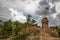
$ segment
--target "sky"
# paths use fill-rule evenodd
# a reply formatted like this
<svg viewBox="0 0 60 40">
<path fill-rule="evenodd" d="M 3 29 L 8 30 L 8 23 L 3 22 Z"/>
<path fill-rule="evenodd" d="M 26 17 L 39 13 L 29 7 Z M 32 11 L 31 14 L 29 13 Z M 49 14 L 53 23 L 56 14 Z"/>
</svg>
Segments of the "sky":
<svg viewBox="0 0 60 40">
<path fill-rule="evenodd" d="M 35 19 L 39 26 L 40 24 L 41 26 L 41 19 L 46 16 L 47 17 L 49 21 L 49 25 L 54 25 L 55 26 L 60 24 L 60 0 L 0 0 L 0 20 L 7 20 L 11 19 L 12 21 L 16 21 L 16 20 L 23 23 L 27 22 L 27 15 L 30 14 L 32 16 L 31 19 Z"/>
</svg>

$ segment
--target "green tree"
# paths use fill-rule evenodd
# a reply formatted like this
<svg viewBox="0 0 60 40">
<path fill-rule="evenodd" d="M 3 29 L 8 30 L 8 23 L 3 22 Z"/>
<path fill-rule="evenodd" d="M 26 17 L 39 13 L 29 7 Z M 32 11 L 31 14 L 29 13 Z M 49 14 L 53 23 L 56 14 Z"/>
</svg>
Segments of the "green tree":
<svg viewBox="0 0 60 40">
<path fill-rule="evenodd" d="M 33 18 L 31 22 L 32 22 L 32 24 L 36 22 Z"/>
<path fill-rule="evenodd" d="M 19 22 L 17 21 L 15 21 L 13 22 L 12 31 L 14 35 L 18 34 L 19 28 Z"/>
<path fill-rule="evenodd" d="M 1 19 L 0 22 L 3 22 Z"/>
<path fill-rule="evenodd" d="M 10 19 L 9 21 L 5 21 L 4 24 L 4 30 L 7 31 L 11 31 L 12 29 L 11 30 L 12 26 L 12 21 Z"/>
<path fill-rule="evenodd" d="M 31 15 L 28 14 L 27 17 L 27 22 L 30 22 L 31 20 L 30 21 Z"/>
<path fill-rule="evenodd" d="M 0 33 L 2 37 L 8 37 L 6 36 L 9 35 L 12 30 L 12 22 L 13 21 L 9 20 L 2 23 L 5 25 L 0 26 Z M 6 35 L 6 34 L 7 34 L 7 35 Z"/>
<path fill-rule="evenodd" d="M 18 36 L 13 37 L 11 40 L 26 40 L 26 37 L 31 33 L 29 32 L 24 32 L 24 33 Z"/>
<path fill-rule="evenodd" d="M 22 31 L 25 27 L 26 29 L 26 23 L 21 23 L 17 21 L 14 21 L 13 24 L 12 30 L 14 34 L 18 34 L 18 32 Z"/>
<path fill-rule="evenodd" d="M 3 22 L 4 21 L 0 20 L 0 36 L 2 34 L 3 28 Z"/>
<path fill-rule="evenodd" d="M 60 35 L 60 28 L 58 28 L 57 30 L 59 37 Z"/>
</svg>

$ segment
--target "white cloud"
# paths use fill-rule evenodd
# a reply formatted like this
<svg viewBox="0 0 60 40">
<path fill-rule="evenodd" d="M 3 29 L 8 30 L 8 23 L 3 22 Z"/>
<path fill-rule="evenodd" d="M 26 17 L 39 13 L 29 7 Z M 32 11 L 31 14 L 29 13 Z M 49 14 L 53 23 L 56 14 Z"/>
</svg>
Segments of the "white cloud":
<svg viewBox="0 0 60 40">
<path fill-rule="evenodd" d="M 22 23 L 28 22 L 27 21 L 26 15 L 25 17 L 23 13 L 24 12 L 18 12 L 18 11 L 11 8 L 8 9 L 11 11 L 12 21 L 18 21 Z"/>
<path fill-rule="evenodd" d="M 55 5 L 56 5 L 56 9 L 57 13 L 60 13 L 60 2 L 56 2 Z"/>
</svg>

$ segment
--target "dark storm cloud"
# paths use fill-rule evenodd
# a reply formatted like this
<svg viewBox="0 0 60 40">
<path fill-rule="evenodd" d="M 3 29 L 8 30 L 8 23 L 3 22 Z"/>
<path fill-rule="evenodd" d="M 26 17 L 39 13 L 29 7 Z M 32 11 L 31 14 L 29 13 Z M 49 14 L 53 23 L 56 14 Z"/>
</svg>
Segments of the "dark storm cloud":
<svg viewBox="0 0 60 40">
<path fill-rule="evenodd" d="M 25 1 L 27 0 L 23 0 L 21 1 Z"/>
<path fill-rule="evenodd" d="M 45 0 L 43 0 L 38 3 L 41 5 L 48 5 L 48 2 Z"/>
<path fill-rule="evenodd" d="M 54 15 L 53 14 L 57 14 L 56 9 L 56 5 L 53 3 L 52 3 L 53 5 L 48 4 L 52 2 L 57 2 L 60 0 L 55 1 L 57 0 L 53 1 L 55 0 L 49 0 L 49 2 L 46 1 L 48 0 L 43 0 L 39 2 L 39 6 L 36 12 L 36 14 L 40 15 L 41 17 L 42 15 L 42 18 L 46 15 L 49 20 L 49 25 L 56 25 L 60 24 L 60 22 L 59 24 L 60 21 L 59 21 L 57 20 L 59 19 L 60 20 L 60 19 L 58 18 L 60 18 L 60 14 L 59 17 L 53 18 L 55 17 L 53 17 Z M 51 15 L 52 15 L 53 15 L 52 17 Z M 51 8 L 51 6 L 52 6 L 52 7 Z M 41 20 L 41 19 L 40 18 L 40 20 Z"/>
<path fill-rule="evenodd" d="M 57 16 L 60 23 L 60 12 Z"/>
<path fill-rule="evenodd" d="M 57 16 L 60 20 L 60 14 L 59 14 Z"/>
<path fill-rule="evenodd" d="M 56 13 L 56 10 L 54 5 L 50 10 L 52 14 L 53 13 Z"/>
<path fill-rule="evenodd" d="M 34 1 L 36 0 L 31 0 Z"/>
<path fill-rule="evenodd" d="M 4 7 L 0 7 L 0 16 L 3 18 L 10 19 L 11 18 L 10 11 L 9 12 L 8 8 Z"/>
<path fill-rule="evenodd" d="M 45 1 L 40 1 L 39 4 L 38 10 L 35 12 L 40 15 L 45 15 L 45 12 L 47 14 L 51 14 L 49 12 L 49 8 L 50 6 L 47 1 L 43 0 Z"/>
<path fill-rule="evenodd" d="M 44 0 L 39 2 L 39 6 L 36 12 L 36 14 L 43 15 L 45 15 L 46 12 L 46 16 L 49 15 L 54 14 L 52 13 L 56 13 L 56 10 L 54 5 L 51 9 L 50 7 L 52 6 L 48 4 L 50 3 L 45 0 Z"/>
<path fill-rule="evenodd" d="M 9 19 L 2 17 L 0 17 L 0 20 L 5 21 L 9 20 Z"/>
<path fill-rule="evenodd" d="M 49 0 L 49 2 L 59 2 L 60 0 Z"/>
<path fill-rule="evenodd" d="M 11 0 L 9 1 L 14 2 L 16 0 Z M 7 1 L 8 3 L 8 0 Z"/>
<path fill-rule="evenodd" d="M 52 26 L 56 25 L 54 26 L 58 25 L 58 20 L 57 19 L 59 18 L 54 18 L 51 16 L 47 16 L 47 17 L 49 21 L 49 25 L 54 25 Z"/>
</svg>

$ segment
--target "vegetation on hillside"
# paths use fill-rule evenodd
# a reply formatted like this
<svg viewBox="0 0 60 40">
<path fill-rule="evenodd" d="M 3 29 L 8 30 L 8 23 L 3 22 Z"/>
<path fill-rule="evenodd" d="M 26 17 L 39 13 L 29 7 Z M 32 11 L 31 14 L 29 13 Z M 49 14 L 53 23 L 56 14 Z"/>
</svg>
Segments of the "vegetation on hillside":
<svg viewBox="0 0 60 40">
<path fill-rule="evenodd" d="M 59 37 L 60 35 L 60 28 L 58 28 L 57 30 Z"/>
<path fill-rule="evenodd" d="M 27 17 L 27 22 L 26 23 L 21 23 L 22 22 L 14 21 L 13 22 L 10 20 L 4 22 L 2 20 L 0 20 L 0 39 L 3 39 L 3 38 L 9 38 L 9 37 L 12 37 L 10 40 L 26 40 L 27 36 L 30 35 L 30 33 L 32 33 L 33 32 L 34 35 L 35 35 L 35 37 L 38 35 L 39 35 L 40 32 L 40 30 L 34 29 L 31 28 L 31 25 L 33 25 L 33 23 L 37 22 L 34 19 L 30 20 L 30 18 L 32 16 L 28 15 L 28 17 Z M 60 37 L 60 29 L 57 29 L 57 31 Z M 29 28 L 30 28 L 30 29 Z M 38 39 L 38 38 L 37 39 Z M 35 39 L 34 40 L 35 40 Z"/>
<path fill-rule="evenodd" d="M 26 23 L 22 23 L 17 21 L 10 21 L 12 20 L 4 21 L 4 23 L 1 19 L 0 22 L 0 39 L 7 38 L 9 38 L 11 35 L 12 39 L 10 40 L 24 40 L 27 36 L 28 35 L 32 32 L 30 31 L 28 32 L 26 31 L 27 25 L 31 24 L 32 26 L 34 22 L 35 23 L 37 21 L 33 20 L 31 22 L 30 17 L 32 16 L 28 15 L 27 20 L 27 22 Z M 1 23 L 2 23 L 2 24 L 1 25 Z"/>
</svg>

